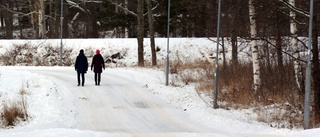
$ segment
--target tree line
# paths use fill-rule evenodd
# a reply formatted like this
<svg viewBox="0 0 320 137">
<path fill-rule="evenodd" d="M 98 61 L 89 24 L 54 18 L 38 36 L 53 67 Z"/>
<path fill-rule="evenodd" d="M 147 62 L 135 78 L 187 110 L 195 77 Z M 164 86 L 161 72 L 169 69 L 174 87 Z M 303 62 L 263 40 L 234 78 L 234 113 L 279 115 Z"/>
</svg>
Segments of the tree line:
<svg viewBox="0 0 320 137">
<path fill-rule="evenodd" d="M 64 9 L 63 12 L 64 15 L 63 22 L 64 31 L 63 38 L 87 38 L 110 37 L 126 37 L 133 38 L 137 37 L 137 28 L 138 20 L 137 18 L 139 1 L 119 0 L 63 0 Z M 10 39 L 14 38 L 13 32 L 23 30 L 19 34 L 19 38 L 28 38 L 32 37 L 39 38 L 59 38 L 61 0 L 1 0 L 0 25 L 2 39 Z M 217 1 L 212 1 L 200 0 L 196 1 L 190 0 L 182 1 L 171 1 L 170 35 L 173 37 L 213 37 L 216 35 Z M 267 1 L 259 0 L 254 0 L 253 2 L 256 8 L 257 32 L 259 37 L 267 37 L 279 35 L 282 36 L 290 36 L 290 8 L 288 0 L 271 0 Z M 250 37 L 249 25 L 250 27 L 249 16 L 248 1 L 238 0 L 224 0 L 222 3 L 221 20 L 221 32 L 224 37 Z M 150 0 L 150 6 L 154 23 L 155 37 L 166 37 L 167 16 L 168 0 Z M 307 21 L 309 4 L 309 0 L 300 0 L 296 2 L 294 10 L 297 13 L 295 21 L 298 28 L 298 35 L 303 36 L 307 36 Z M 148 37 L 150 30 L 148 23 L 148 0 L 145 0 L 142 7 L 142 12 L 144 20 L 144 37 Z M 22 32 L 26 29 L 31 29 L 29 33 L 33 33 L 35 35 L 28 35 Z"/>
<path fill-rule="evenodd" d="M 119 38 L 138 38 L 138 66 L 144 66 L 143 47 L 143 38 L 150 37 L 152 53 L 152 65 L 156 65 L 156 59 L 154 37 L 167 37 L 168 0 L 62 0 L 62 5 L 60 0 L 0 0 L 0 39 L 9 39 L 18 38 L 22 39 L 35 38 L 41 39 L 54 38 L 60 38 L 60 27 L 63 27 L 62 38 L 104 38 L 108 37 Z M 307 50 L 306 42 L 301 39 L 308 36 L 309 0 L 223 0 L 221 10 L 221 36 L 229 41 L 232 46 L 232 58 L 231 63 L 235 64 L 241 62 L 238 58 L 239 46 L 239 38 L 247 40 L 250 44 L 252 53 L 254 88 L 257 92 L 261 83 L 259 71 L 261 66 L 269 68 L 275 66 L 282 72 L 285 62 L 292 62 L 294 66 L 296 82 L 300 93 L 304 93 L 304 81 L 303 72 L 306 60 L 301 54 Z M 210 0 L 171 0 L 170 29 L 170 37 L 215 37 L 217 25 L 216 23 L 218 11 L 217 12 L 218 1 Z M 319 0 L 315 0 L 314 4 L 312 54 L 312 73 L 314 105 L 318 123 L 320 123 L 320 73 L 318 37 L 319 29 L 319 10 L 320 4 Z M 63 4 L 63 19 L 61 20 L 61 7 Z"/>
</svg>

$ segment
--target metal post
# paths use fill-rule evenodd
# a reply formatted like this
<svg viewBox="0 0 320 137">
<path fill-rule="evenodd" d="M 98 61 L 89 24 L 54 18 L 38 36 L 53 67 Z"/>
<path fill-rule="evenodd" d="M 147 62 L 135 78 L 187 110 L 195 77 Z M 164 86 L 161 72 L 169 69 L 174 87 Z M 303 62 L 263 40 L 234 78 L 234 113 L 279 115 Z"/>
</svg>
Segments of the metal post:
<svg viewBox="0 0 320 137">
<path fill-rule="evenodd" d="M 306 72 L 306 76 L 305 83 L 306 81 L 305 88 L 305 95 L 304 112 L 304 129 L 308 129 L 309 128 L 309 124 L 310 108 L 310 99 L 311 75 L 311 62 L 312 46 L 312 36 L 313 14 L 314 0 L 310 0 L 310 7 L 309 24 L 309 32 L 308 50 L 307 65 Z"/>
<path fill-rule="evenodd" d="M 62 42 L 63 28 L 63 0 L 61 0 L 61 10 L 60 25 L 60 66 L 62 66 L 62 50 L 63 46 Z"/>
<path fill-rule="evenodd" d="M 218 13 L 217 28 L 217 39 L 216 54 L 216 62 L 214 78 L 214 104 L 213 106 L 216 110 L 218 107 L 217 101 L 218 95 L 218 71 L 219 57 L 218 59 L 219 55 L 219 47 L 220 31 L 220 20 L 221 4 L 221 0 L 219 0 L 218 5 Z"/>
<path fill-rule="evenodd" d="M 167 22 L 168 20 L 167 25 L 167 54 L 166 69 L 166 84 L 168 87 L 169 81 L 168 83 L 169 79 L 169 53 L 170 53 L 169 49 L 169 45 L 170 29 L 170 0 L 168 0 L 168 17 Z"/>
</svg>

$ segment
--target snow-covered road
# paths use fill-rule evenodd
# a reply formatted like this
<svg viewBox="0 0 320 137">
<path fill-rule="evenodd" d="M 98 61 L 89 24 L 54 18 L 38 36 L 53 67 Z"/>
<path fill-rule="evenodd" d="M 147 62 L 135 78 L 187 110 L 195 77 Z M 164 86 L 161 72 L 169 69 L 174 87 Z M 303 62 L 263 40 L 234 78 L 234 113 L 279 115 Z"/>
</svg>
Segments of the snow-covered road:
<svg viewBox="0 0 320 137">
<path fill-rule="evenodd" d="M 12 129 L 6 130 L 0 128 L 0 137 L 55 137 L 59 136 L 70 137 L 181 137 L 290 137 L 305 137 L 318 136 L 319 130 L 299 131 L 291 131 L 287 129 L 279 129 L 271 128 L 260 123 L 251 123 L 241 119 L 240 113 L 222 110 L 213 110 L 207 107 L 194 91 L 186 88 L 181 88 L 177 91 L 173 91 L 178 88 L 163 86 L 162 83 L 163 74 L 153 70 L 143 69 L 114 68 L 106 70 L 102 75 L 102 79 L 101 86 L 94 86 L 93 72 L 89 71 L 86 75 L 86 82 L 84 87 L 77 87 L 76 74 L 73 67 L 4 67 L 0 69 L 1 82 L 0 80 L 0 96 L 7 98 L 6 96 L 16 94 L 15 91 L 19 89 L 20 85 L 25 86 L 28 90 L 28 97 L 30 100 L 30 113 L 32 116 L 30 121 Z M 183 104 L 191 105 L 189 107 Z"/>
<path fill-rule="evenodd" d="M 28 69 L 28 71 L 48 76 L 52 78 L 57 85 L 63 85 L 69 88 L 73 92 L 79 112 L 78 111 L 75 117 L 79 124 L 78 129 L 111 133 L 128 136 L 180 136 L 215 136 L 220 137 L 234 135 L 214 129 L 209 128 L 197 121 L 190 119 L 188 114 L 169 105 L 164 101 L 160 99 L 148 92 L 134 81 L 131 80 L 111 72 L 105 71 L 102 75 L 102 81 L 100 86 L 95 86 L 94 83 L 93 72 L 87 72 L 85 86 L 77 87 L 76 77 L 76 73 L 72 68 L 64 69 L 60 69 L 52 68 L 52 70 L 47 68 L 43 69 Z"/>
</svg>

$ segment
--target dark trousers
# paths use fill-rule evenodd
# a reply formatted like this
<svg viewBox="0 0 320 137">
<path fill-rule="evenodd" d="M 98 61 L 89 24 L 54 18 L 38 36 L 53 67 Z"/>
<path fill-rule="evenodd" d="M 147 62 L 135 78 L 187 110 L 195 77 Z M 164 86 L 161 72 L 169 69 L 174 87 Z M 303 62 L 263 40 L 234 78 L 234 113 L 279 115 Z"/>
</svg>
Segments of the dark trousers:
<svg viewBox="0 0 320 137">
<path fill-rule="evenodd" d="M 77 73 L 78 85 L 79 86 L 81 81 L 80 80 L 80 74 L 82 78 L 82 86 L 84 86 L 85 80 L 84 74 L 86 73 Z"/>
<path fill-rule="evenodd" d="M 95 73 L 95 85 L 100 85 L 101 77 L 101 73 Z"/>
</svg>

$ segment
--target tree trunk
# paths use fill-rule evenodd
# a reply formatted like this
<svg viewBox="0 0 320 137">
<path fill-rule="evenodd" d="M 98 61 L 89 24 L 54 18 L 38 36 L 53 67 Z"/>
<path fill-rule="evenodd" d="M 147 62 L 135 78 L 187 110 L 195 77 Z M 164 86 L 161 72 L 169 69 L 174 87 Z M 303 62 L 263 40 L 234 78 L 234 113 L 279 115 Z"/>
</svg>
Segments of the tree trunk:
<svg viewBox="0 0 320 137">
<path fill-rule="evenodd" d="M 94 38 L 94 30 L 93 25 L 94 27 L 94 20 L 96 20 L 91 17 L 92 15 L 89 13 L 85 13 L 87 14 L 86 29 L 86 38 Z"/>
<path fill-rule="evenodd" d="M 39 20 L 37 12 L 39 9 L 39 5 L 40 4 L 36 3 L 40 1 L 29 0 L 29 7 L 30 11 L 35 12 L 31 14 L 30 17 L 31 22 L 34 30 L 35 32 L 36 38 L 39 38 L 39 28 L 38 24 L 39 26 L 38 21 L 39 23 L 38 19 Z"/>
<path fill-rule="evenodd" d="M 314 88 L 313 86 L 314 92 L 314 100 L 315 122 L 315 126 L 316 124 L 318 128 L 319 127 L 320 121 L 320 69 L 319 58 L 318 39 L 318 35 L 317 16 L 317 4 L 315 4 L 314 7 L 314 13 L 313 20 L 312 41 L 313 39 L 312 48 L 312 65 L 312 72 L 313 82 Z"/>
<path fill-rule="evenodd" d="M 270 58 L 270 51 L 268 43 L 266 42 L 264 45 L 264 50 L 265 50 L 264 54 L 266 59 L 266 64 L 268 72 L 268 73 L 272 73 L 272 68 Z"/>
<path fill-rule="evenodd" d="M 238 62 L 238 55 L 237 57 L 238 53 L 238 48 L 237 41 L 237 37 L 235 33 L 237 31 L 233 30 L 232 30 L 231 34 L 231 38 L 232 52 L 232 62 L 233 64 L 237 64 Z M 234 25 L 236 25 L 235 23 Z"/>
<path fill-rule="evenodd" d="M 276 14 L 276 18 L 277 22 L 275 30 L 276 42 L 277 59 L 277 60 L 279 73 L 280 72 L 281 72 L 281 74 L 284 69 L 283 62 L 282 47 L 281 29 L 279 28 L 281 28 L 280 23 L 280 16 L 278 11 Z"/>
<path fill-rule="evenodd" d="M 290 16 L 291 20 L 290 21 L 290 29 L 291 37 L 292 37 L 290 42 L 293 52 L 294 62 L 294 66 L 295 80 L 298 87 L 300 91 L 303 91 L 304 89 L 304 87 L 302 87 L 303 83 L 303 79 L 301 65 L 299 61 L 300 59 L 299 51 L 298 47 L 297 30 L 297 25 L 294 20 L 296 19 L 296 13 L 292 10 L 290 10 Z M 295 6 L 295 0 L 289 0 L 289 2 L 294 8 Z M 299 92 L 302 93 L 304 92 Z"/>
<path fill-rule="evenodd" d="M 18 22 L 19 20 L 18 26 L 19 24 L 20 37 L 18 38 L 23 39 L 24 39 L 23 31 L 22 18 L 23 17 L 18 17 Z M 21 8 L 22 7 L 18 7 L 17 10 L 19 12 L 24 12 L 20 10 Z M 19 6 L 21 6 L 20 4 Z"/>
<path fill-rule="evenodd" d="M 259 53 L 257 43 L 257 35 L 256 24 L 255 9 L 253 1 L 255 0 L 249 0 L 248 5 L 249 3 L 249 13 L 250 27 L 251 39 L 250 46 L 251 44 L 253 67 L 253 78 L 254 90 L 257 91 L 260 87 L 261 83 L 260 74 L 259 55 Z"/>
<path fill-rule="evenodd" d="M 54 6 L 55 12 L 55 20 L 57 21 L 54 21 L 54 26 L 55 24 L 54 31 L 55 31 L 54 34 L 54 38 L 60 38 L 61 25 L 60 18 L 61 12 L 60 7 L 61 9 L 61 4 L 56 4 L 61 2 L 58 1 L 60 0 L 56 0 L 55 3 L 55 8 Z"/>
<path fill-rule="evenodd" d="M 238 55 L 237 51 L 238 53 L 237 41 L 237 37 L 236 32 L 238 25 L 236 21 L 236 19 L 238 15 L 238 14 L 237 10 L 232 10 L 232 17 L 233 17 L 231 21 L 232 25 L 231 36 L 232 54 L 232 62 L 233 64 L 237 64 L 238 62 L 238 58 L 237 53 Z"/>
<path fill-rule="evenodd" d="M 226 58 L 226 54 L 224 40 L 224 36 L 221 36 L 222 50 L 223 63 L 223 67 L 226 68 L 227 64 Z"/>
<path fill-rule="evenodd" d="M 38 31 L 39 33 L 38 35 L 40 39 L 41 37 L 42 39 L 45 38 L 45 14 L 44 10 L 45 12 L 44 0 L 39 0 L 39 3 L 38 16 L 39 19 L 38 20 L 39 31 Z"/>
<path fill-rule="evenodd" d="M 278 26 L 277 30 L 277 34 L 276 43 L 277 56 L 278 68 L 280 71 L 280 72 L 284 69 L 283 64 L 282 48 L 282 41 L 280 31 Z"/>
<path fill-rule="evenodd" d="M 3 14 L 0 18 L 1 28 L 2 30 L 4 27 L 4 21 Z M 3 13 L 3 11 L 0 12 Z"/>
<path fill-rule="evenodd" d="M 138 48 L 138 66 L 144 66 L 144 51 L 143 46 L 144 30 L 144 21 L 143 10 L 144 0 L 138 0 L 137 13 L 137 22 L 138 20 L 137 28 L 137 32 Z"/>
<path fill-rule="evenodd" d="M 5 9 L 4 8 L 3 13 L 4 21 L 6 33 L 6 37 L 4 38 L 8 39 L 12 39 L 13 37 L 13 16 L 12 12 L 9 11 Z M 11 4 L 7 3 L 6 2 L 8 1 L 3 2 L 5 3 L 4 5 L 8 6 L 5 8 L 9 9 L 12 9 Z"/>
<path fill-rule="evenodd" d="M 30 11 L 32 11 L 36 12 L 31 15 L 31 19 L 33 26 L 34 30 L 35 28 L 36 33 L 36 37 L 39 38 L 44 38 L 45 29 L 43 28 L 45 27 L 44 22 L 44 1 L 42 0 L 34 0 L 36 1 L 29 0 L 29 3 Z"/>
<path fill-rule="evenodd" d="M 54 34 L 54 19 L 53 21 L 50 17 L 48 20 L 48 23 L 47 24 L 49 29 L 48 30 L 48 38 L 53 38 Z M 54 2 L 50 2 L 49 5 L 49 13 L 50 11 L 49 15 L 53 18 L 55 18 L 54 9 Z"/>
<path fill-rule="evenodd" d="M 238 62 L 238 43 L 237 38 L 239 35 L 239 29 L 240 29 L 238 25 L 239 23 L 240 17 L 239 13 L 241 12 L 241 1 L 243 0 L 235 0 L 235 4 L 236 4 L 234 8 L 236 9 L 232 10 L 232 23 L 231 21 L 232 25 L 231 36 L 232 52 L 232 63 L 237 64 Z"/>
<path fill-rule="evenodd" d="M 3 29 L 4 28 L 4 24 L 3 11 L 4 10 L 0 9 L 0 20 L 1 28 L 0 29 Z M 1 1 L 0 3 L 2 4 Z"/>
<path fill-rule="evenodd" d="M 115 38 L 119 38 L 119 36 L 118 31 L 119 33 L 118 29 L 120 28 L 116 27 L 115 27 L 113 31 L 114 33 L 113 34 Z M 116 3 L 115 8 L 115 13 L 118 14 L 119 10 L 118 5 L 117 7 L 118 3 L 119 2 L 115 1 L 115 5 Z"/>
<path fill-rule="evenodd" d="M 129 36 L 129 31 L 127 27 L 125 27 L 124 30 L 124 34 L 123 38 L 128 38 Z M 128 10 L 128 0 L 125 0 L 125 4 L 124 5 L 125 7 L 124 8 Z M 126 10 L 125 12 L 126 16 L 128 13 Z"/>
<path fill-rule="evenodd" d="M 69 16 L 68 11 L 70 9 L 66 8 L 62 8 L 64 9 L 63 13 L 64 11 L 63 16 L 63 23 L 62 30 L 63 28 L 62 38 L 69 38 L 69 30 L 68 23 L 70 14 Z M 60 26 L 60 23 L 59 24 Z"/>
<path fill-rule="evenodd" d="M 152 59 L 152 66 L 156 66 L 157 64 L 156 52 L 155 47 L 154 28 L 154 22 L 152 10 L 152 5 L 151 0 L 146 0 L 148 9 L 148 14 L 149 30 L 151 47 Z"/>
</svg>

